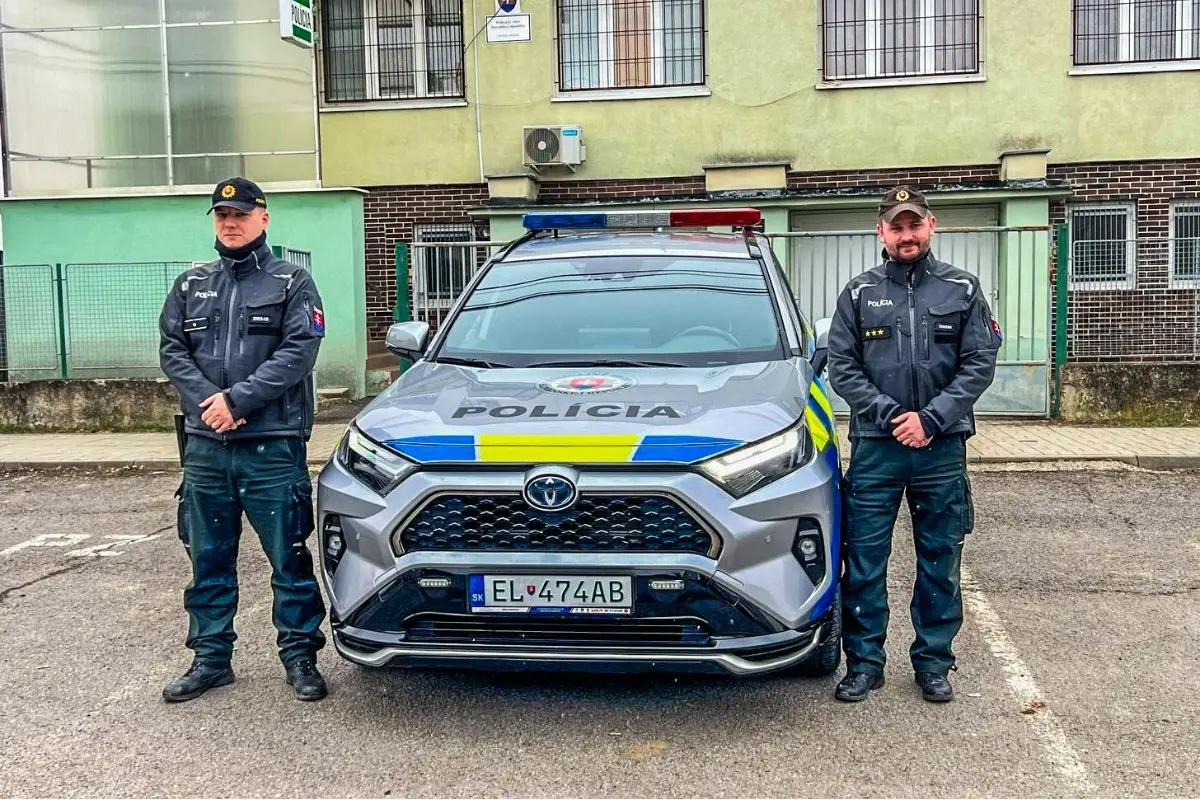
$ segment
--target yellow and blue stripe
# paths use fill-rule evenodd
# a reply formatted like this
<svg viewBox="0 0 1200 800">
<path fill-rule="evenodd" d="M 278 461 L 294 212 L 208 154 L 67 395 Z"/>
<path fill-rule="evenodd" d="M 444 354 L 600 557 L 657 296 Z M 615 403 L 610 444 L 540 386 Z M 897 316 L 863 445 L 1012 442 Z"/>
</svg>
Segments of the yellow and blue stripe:
<svg viewBox="0 0 1200 800">
<path fill-rule="evenodd" d="M 386 440 L 384 444 L 409 459 L 421 463 L 475 462 L 488 463 L 655 463 L 692 464 L 742 446 L 744 441 L 725 438 L 697 436 L 624 434 L 519 434 L 486 433 L 481 434 L 422 436 Z"/>
</svg>

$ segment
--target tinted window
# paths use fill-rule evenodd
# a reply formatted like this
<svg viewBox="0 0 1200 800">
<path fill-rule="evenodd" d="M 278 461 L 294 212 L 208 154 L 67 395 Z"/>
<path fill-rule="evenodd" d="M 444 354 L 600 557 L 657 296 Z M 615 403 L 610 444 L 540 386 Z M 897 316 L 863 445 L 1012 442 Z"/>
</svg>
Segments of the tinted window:
<svg viewBox="0 0 1200 800">
<path fill-rule="evenodd" d="M 655 361 L 688 366 L 708 366 L 784 358 L 777 316 L 761 264 L 747 259 L 609 256 L 576 260 L 501 263 L 489 269 L 452 323 L 438 357 L 473 357 L 515 366 L 553 362 L 621 359 Z"/>
</svg>

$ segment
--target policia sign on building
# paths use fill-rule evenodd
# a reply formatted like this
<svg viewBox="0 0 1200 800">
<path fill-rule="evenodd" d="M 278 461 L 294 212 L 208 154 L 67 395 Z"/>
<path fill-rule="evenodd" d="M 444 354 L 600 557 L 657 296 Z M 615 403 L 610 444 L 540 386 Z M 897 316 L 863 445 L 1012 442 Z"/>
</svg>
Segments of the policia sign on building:
<svg viewBox="0 0 1200 800">
<path fill-rule="evenodd" d="M 280 18 L 280 35 L 283 40 L 304 48 L 308 49 L 313 47 L 313 23 L 312 0 L 280 0 L 279 4 Z"/>
</svg>

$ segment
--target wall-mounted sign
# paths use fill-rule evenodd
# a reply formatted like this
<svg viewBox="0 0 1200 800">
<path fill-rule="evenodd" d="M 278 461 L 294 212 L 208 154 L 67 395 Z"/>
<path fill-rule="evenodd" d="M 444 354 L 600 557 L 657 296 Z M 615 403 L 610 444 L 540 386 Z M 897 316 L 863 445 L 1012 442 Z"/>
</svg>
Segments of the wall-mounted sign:
<svg viewBox="0 0 1200 800">
<path fill-rule="evenodd" d="M 280 24 L 280 35 L 283 40 L 303 48 L 308 49 L 313 47 L 313 23 L 312 0 L 279 0 Z"/>
<path fill-rule="evenodd" d="M 506 42 L 528 42 L 532 39 L 530 14 L 496 14 L 487 18 L 487 42 L 491 43 Z"/>
</svg>

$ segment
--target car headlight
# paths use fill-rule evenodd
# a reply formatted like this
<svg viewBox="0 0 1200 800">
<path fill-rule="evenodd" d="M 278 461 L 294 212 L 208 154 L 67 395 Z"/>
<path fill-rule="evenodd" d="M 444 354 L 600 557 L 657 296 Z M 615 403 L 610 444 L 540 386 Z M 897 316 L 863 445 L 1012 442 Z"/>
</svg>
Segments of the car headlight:
<svg viewBox="0 0 1200 800">
<path fill-rule="evenodd" d="M 702 463 L 700 467 L 705 474 L 734 496 L 739 498 L 769 484 L 793 471 L 808 462 L 812 454 L 812 444 L 806 427 L 801 424 L 768 439 L 746 446 Z"/>
<path fill-rule="evenodd" d="M 338 449 L 337 456 L 339 463 L 363 483 L 379 494 L 386 495 L 417 469 L 417 465 L 377 443 L 369 439 L 354 427 L 350 425 Z"/>
</svg>

